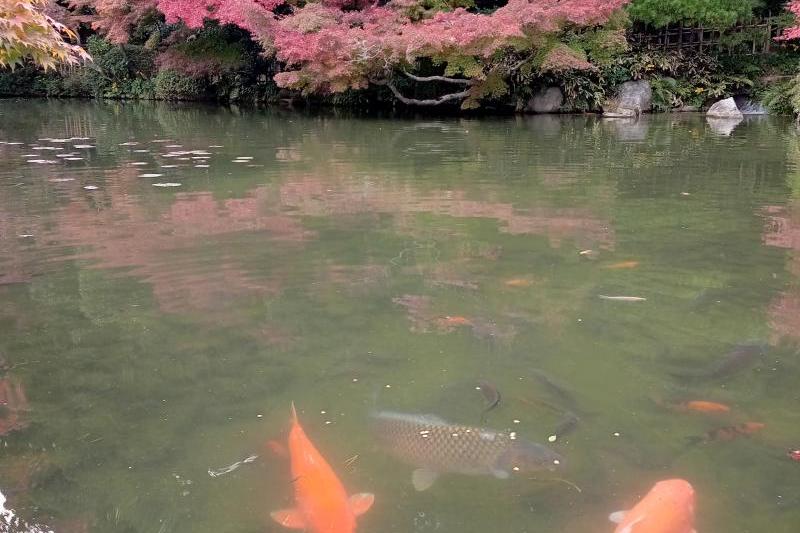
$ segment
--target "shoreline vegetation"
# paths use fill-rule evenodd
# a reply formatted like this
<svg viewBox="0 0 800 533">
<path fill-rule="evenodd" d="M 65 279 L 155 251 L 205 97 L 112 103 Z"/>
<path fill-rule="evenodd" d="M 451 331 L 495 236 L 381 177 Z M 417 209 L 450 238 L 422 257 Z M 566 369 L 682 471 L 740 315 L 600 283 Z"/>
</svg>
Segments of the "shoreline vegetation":
<svg viewBox="0 0 800 533">
<path fill-rule="evenodd" d="M 644 112 L 705 111 L 715 118 L 737 118 L 749 114 L 798 114 L 800 110 L 800 53 L 793 41 L 799 34 L 793 13 L 800 11 L 800 3 L 767 0 L 643 0 L 394 0 L 376 3 L 346 0 L 284 3 L 280 0 L 131 0 L 0 0 L 13 8 L 0 6 L 0 43 L 9 51 L 2 15 L 11 20 L 14 5 L 32 7 L 23 13 L 42 14 L 35 31 L 48 24 L 61 39 L 50 58 L 40 43 L 17 45 L 17 55 L 0 56 L 0 97 L 44 97 L 217 102 L 245 105 L 331 106 L 350 110 L 501 114 L 522 113 L 600 113 L 608 117 L 635 117 Z"/>
</svg>

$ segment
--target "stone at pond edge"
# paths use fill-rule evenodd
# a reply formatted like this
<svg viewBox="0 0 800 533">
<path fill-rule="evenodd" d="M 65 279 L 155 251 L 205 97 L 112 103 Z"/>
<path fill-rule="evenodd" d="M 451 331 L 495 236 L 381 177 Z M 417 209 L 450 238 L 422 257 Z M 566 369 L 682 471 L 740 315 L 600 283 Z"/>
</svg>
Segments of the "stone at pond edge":
<svg viewBox="0 0 800 533">
<path fill-rule="evenodd" d="M 706 114 L 709 117 L 716 118 L 739 119 L 743 118 L 743 113 L 738 109 L 735 100 L 731 97 L 715 102 L 708 110 Z"/>
<path fill-rule="evenodd" d="M 559 111 L 564 102 L 564 95 L 560 88 L 556 87 L 549 87 L 539 91 L 530 99 L 525 108 L 525 112 L 542 113 L 555 113 Z"/>
<path fill-rule="evenodd" d="M 652 108 L 652 89 L 648 81 L 643 80 L 625 82 L 619 86 L 616 96 L 606 102 L 603 106 L 603 116 L 610 118 L 626 118 L 636 116 L 643 112 L 649 112 Z"/>
</svg>

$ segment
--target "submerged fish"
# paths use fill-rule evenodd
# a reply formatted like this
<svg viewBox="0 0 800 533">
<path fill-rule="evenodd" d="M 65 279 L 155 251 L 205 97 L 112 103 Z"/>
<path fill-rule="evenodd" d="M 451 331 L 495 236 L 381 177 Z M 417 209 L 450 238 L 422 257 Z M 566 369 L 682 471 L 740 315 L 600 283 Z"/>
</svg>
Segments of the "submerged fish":
<svg viewBox="0 0 800 533">
<path fill-rule="evenodd" d="M 689 437 L 690 444 L 699 443 L 706 443 L 718 441 L 730 441 L 739 437 L 752 435 L 766 427 L 765 424 L 758 422 L 746 422 L 740 424 L 716 428 L 707 432 L 702 436 Z"/>
<path fill-rule="evenodd" d="M 495 385 L 485 380 L 478 380 L 475 387 L 482 395 L 486 399 L 487 405 L 481 413 L 481 423 L 485 420 L 486 415 L 500 404 L 501 398 L 501 394 Z"/>
<path fill-rule="evenodd" d="M 558 399 L 560 403 L 568 407 L 570 411 L 579 411 L 574 394 L 567 386 L 562 384 L 546 373 L 539 369 L 535 368 L 531 368 L 529 372 L 549 393 Z"/>
<path fill-rule="evenodd" d="M 602 268 L 615 270 L 622 269 L 630 269 L 635 268 L 639 266 L 639 261 L 630 260 L 628 261 L 624 261 L 616 263 L 606 265 Z"/>
<path fill-rule="evenodd" d="M 791 450 L 791 451 L 787 453 L 787 456 L 794 461 L 800 461 L 800 449 L 796 449 L 798 450 Z"/>
<path fill-rule="evenodd" d="M 519 439 L 515 432 L 505 433 L 489 429 L 451 424 L 434 415 L 407 414 L 383 411 L 372 414 L 373 428 L 377 438 L 388 452 L 405 462 L 417 467 L 412 476 L 413 485 L 417 491 L 425 490 L 433 484 L 441 473 L 457 473 L 471 475 L 492 475 L 501 479 L 508 478 L 512 472 L 553 470 L 563 463 L 561 456 L 543 445 Z"/>
<path fill-rule="evenodd" d="M 607 295 L 598 295 L 599 298 L 604 300 L 626 302 L 642 302 L 648 300 L 644 297 L 630 296 L 621 296 L 613 295 L 615 296 Z"/>
<path fill-rule="evenodd" d="M 609 516 L 610 520 L 618 524 L 613 533 L 696 533 L 694 524 L 695 520 L 695 496 L 693 487 L 687 481 L 680 479 L 671 479 L 657 482 L 646 496 L 629 511 L 621 511 L 613 513 Z"/>
<path fill-rule="evenodd" d="M 689 411 L 705 413 L 726 413 L 731 411 L 730 406 L 718 402 L 703 400 L 691 400 L 674 403 L 654 399 L 656 404 L 664 408 L 680 412 L 691 412 Z"/>
<path fill-rule="evenodd" d="M 697 370 L 683 370 L 671 373 L 676 377 L 691 379 L 711 379 L 727 377 L 743 370 L 748 367 L 759 357 L 763 356 L 766 352 L 768 344 L 764 342 L 750 342 L 735 345 L 731 350 L 722 357 L 704 368 Z"/>
</svg>

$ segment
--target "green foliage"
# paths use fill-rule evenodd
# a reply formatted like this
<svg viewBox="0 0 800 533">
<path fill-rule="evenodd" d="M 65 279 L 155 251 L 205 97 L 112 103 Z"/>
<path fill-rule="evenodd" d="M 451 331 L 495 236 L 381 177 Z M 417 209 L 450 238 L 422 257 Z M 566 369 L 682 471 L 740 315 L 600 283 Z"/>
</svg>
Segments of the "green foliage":
<svg viewBox="0 0 800 533">
<path fill-rule="evenodd" d="M 754 9 L 762 3 L 758 0 L 633 0 L 628 8 L 628 13 L 634 21 L 658 27 L 680 22 L 698 24 L 704 26 L 718 28 L 727 28 L 752 15 Z"/>
<path fill-rule="evenodd" d="M 207 61 L 212 60 L 220 71 L 237 69 L 242 67 L 247 58 L 247 51 L 243 42 L 241 30 L 237 31 L 231 26 L 220 26 L 216 24 L 209 24 L 196 34 L 193 39 L 175 45 L 171 48 L 178 52 L 191 61 Z"/>
<path fill-rule="evenodd" d="M 157 99 L 166 100 L 197 100 L 203 96 L 203 87 L 197 80 L 172 70 L 166 70 L 158 73 L 154 80 L 154 94 Z"/>
</svg>

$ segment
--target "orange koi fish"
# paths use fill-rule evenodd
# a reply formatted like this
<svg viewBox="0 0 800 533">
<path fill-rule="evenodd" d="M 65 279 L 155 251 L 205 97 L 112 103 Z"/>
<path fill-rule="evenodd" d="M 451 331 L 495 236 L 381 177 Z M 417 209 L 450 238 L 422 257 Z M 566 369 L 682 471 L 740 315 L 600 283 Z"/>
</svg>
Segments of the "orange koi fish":
<svg viewBox="0 0 800 533">
<path fill-rule="evenodd" d="M 438 324 L 443 327 L 466 326 L 472 326 L 472 321 L 466 317 L 460 316 L 446 316 L 438 319 Z"/>
<path fill-rule="evenodd" d="M 723 413 L 730 412 L 731 409 L 728 405 L 712 401 L 698 400 L 692 400 L 674 404 L 666 403 L 658 403 L 666 408 L 681 412 L 686 412 L 691 411 L 705 413 Z"/>
<path fill-rule="evenodd" d="M 369 493 L 354 494 L 349 499 L 341 482 L 329 465 L 307 437 L 298 420 L 294 406 L 292 403 L 292 425 L 289 436 L 288 443 L 293 481 L 295 492 L 296 508 L 275 511 L 271 513 L 272 518 L 281 525 L 293 529 L 304 529 L 313 533 L 354 533 L 356 529 L 356 517 L 366 512 L 374 503 L 374 495 Z"/>
<path fill-rule="evenodd" d="M 657 482 L 644 498 L 627 512 L 622 511 L 613 513 L 608 518 L 618 524 L 613 533 L 696 533 L 694 523 L 695 492 L 690 483 L 681 479 L 671 479 Z"/>
<path fill-rule="evenodd" d="M 628 261 L 624 261 L 607 265 L 606 264 L 603 268 L 615 270 L 622 269 L 631 269 L 635 268 L 639 266 L 639 261 L 630 260 Z"/>
<path fill-rule="evenodd" d="M 686 410 L 709 413 L 716 412 L 730 412 L 730 406 L 718 402 L 699 400 L 692 400 L 682 404 Z"/>
</svg>

